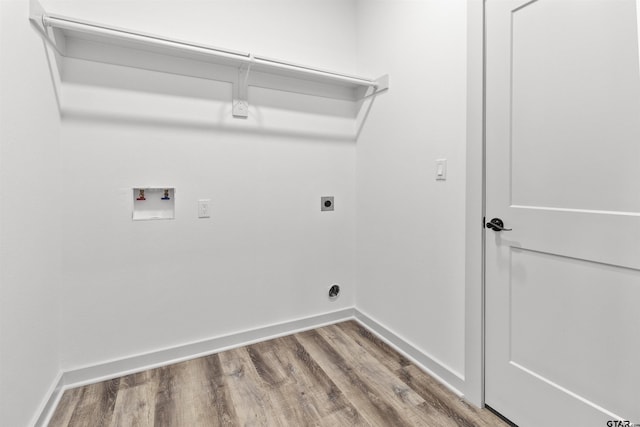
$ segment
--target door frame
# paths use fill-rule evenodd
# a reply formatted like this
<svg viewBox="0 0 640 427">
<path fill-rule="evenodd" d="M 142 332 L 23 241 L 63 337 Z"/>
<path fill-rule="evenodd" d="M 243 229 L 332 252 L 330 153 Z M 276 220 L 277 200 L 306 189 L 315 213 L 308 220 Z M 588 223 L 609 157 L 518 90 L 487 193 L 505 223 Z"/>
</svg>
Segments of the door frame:
<svg viewBox="0 0 640 427">
<path fill-rule="evenodd" d="M 485 284 L 484 261 L 485 243 L 484 239 L 485 195 L 485 0 L 467 0 L 467 95 L 466 176 L 465 259 L 465 350 L 464 395 L 469 402 L 479 407 L 483 407 L 485 402 L 484 389 L 485 343 Z"/>
</svg>

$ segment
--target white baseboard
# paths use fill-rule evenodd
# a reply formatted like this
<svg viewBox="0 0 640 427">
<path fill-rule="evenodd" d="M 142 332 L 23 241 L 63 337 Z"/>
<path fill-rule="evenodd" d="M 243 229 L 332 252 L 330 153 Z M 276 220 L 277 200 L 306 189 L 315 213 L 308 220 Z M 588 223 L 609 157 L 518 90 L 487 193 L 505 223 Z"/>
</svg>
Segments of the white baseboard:
<svg viewBox="0 0 640 427">
<path fill-rule="evenodd" d="M 460 390 L 464 390 L 464 377 L 441 362 L 422 351 L 396 333 L 376 321 L 366 314 L 356 309 L 355 310 L 355 319 L 365 327 L 374 333 L 381 339 L 401 354 L 449 388 L 453 392 L 461 397 L 464 395 Z"/>
<path fill-rule="evenodd" d="M 348 320 L 357 321 L 418 366 L 436 378 L 458 395 L 462 396 L 461 390 L 464 385 L 464 378 L 435 359 L 424 353 L 392 331 L 353 307 L 323 314 L 294 320 L 187 344 L 72 370 L 61 373 L 49 392 L 49 398 L 45 400 L 39 415 L 33 425 L 39 427 L 47 425 L 64 391 L 68 389 L 99 382 L 146 370 L 168 365 L 247 345 L 320 327 Z"/>
<path fill-rule="evenodd" d="M 67 389 L 107 380 L 204 356 L 234 348 L 291 334 L 354 318 L 354 307 L 341 310 L 266 326 L 255 329 L 247 330 L 205 340 L 191 343 L 99 364 L 69 371 L 64 373 L 64 388 Z"/>
<path fill-rule="evenodd" d="M 31 425 L 35 427 L 43 427 L 47 426 L 62 396 L 64 390 L 63 389 L 64 373 L 60 371 L 53 382 L 43 402 L 40 407 L 36 417 L 32 422 Z"/>
</svg>

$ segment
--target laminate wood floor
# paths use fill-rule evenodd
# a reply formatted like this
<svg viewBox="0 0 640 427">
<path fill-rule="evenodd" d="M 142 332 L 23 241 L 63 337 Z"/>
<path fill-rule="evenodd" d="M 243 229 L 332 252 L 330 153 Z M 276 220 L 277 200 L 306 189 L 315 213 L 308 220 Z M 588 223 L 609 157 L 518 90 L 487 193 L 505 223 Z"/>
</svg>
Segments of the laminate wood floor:
<svg viewBox="0 0 640 427">
<path fill-rule="evenodd" d="M 180 426 L 424 426 L 508 426 L 491 412 L 470 406 L 357 323 L 349 321 L 227 351 L 196 359 L 66 391 L 55 412 L 49 426 Z"/>
</svg>

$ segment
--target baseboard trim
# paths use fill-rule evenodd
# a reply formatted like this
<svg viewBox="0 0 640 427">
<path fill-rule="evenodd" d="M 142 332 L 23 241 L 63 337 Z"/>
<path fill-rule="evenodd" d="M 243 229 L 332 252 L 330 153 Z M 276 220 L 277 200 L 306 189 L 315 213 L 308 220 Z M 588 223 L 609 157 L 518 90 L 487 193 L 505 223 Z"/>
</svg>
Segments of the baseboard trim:
<svg viewBox="0 0 640 427">
<path fill-rule="evenodd" d="M 465 395 L 460 391 L 464 389 L 464 377 L 418 348 L 391 330 L 356 308 L 355 313 L 355 320 L 360 323 L 401 354 L 406 357 L 419 367 L 434 377 L 458 396 L 462 397 Z"/>
<path fill-rule="evenodd" d="M 61 370 L 54 380 L 46 396 L 37 413 L 38 414 L 30 425 L 36 427 L 43 427 L 47 426 L 63 394 L 64 378 L 64 374 Z"/>
<path fill-rule="evenodd" d="M 355 307 L 275 324 L 169 348 L 89 366 L 60 373 L 49 393 L 49 398 L 44 400 L 40 414 L 33 425 L 37 427 L 43 427 L 48 424 L 64 391 L 68 389 L 99 382 L 208 355 L 235 348 L 348 320 L 355 320 L 411 361 L 437 379 L 459 396 L 464 395 L 459 391 L 464 389 L 464 378 L 415 346 Z"/>
<path fill-rule="evenodd" d="M 295 333 L 354 318 L 354 307 L 294 320 L 229 334 L 205 340 L 186 344 L 161 350 L 98 364 L 64 372 L 64 389 L 74 388 L 119 377 L 208 355 L 230 349 Z"/>
</svg>

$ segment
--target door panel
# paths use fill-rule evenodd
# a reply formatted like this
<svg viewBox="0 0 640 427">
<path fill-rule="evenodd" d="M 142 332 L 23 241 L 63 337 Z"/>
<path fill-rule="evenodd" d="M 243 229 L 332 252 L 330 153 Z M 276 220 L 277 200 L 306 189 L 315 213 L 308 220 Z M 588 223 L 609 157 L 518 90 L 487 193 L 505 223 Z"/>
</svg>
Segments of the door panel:
<svg viewBox="0 0 640 427">
<path fill-rule="evenodd" d="M 602 426 L 614 418 L 640 423 L 640 363 L 640 310 L 636 309 L 640 298 L 640 86 L 635 2 L 631 0 L 487 0 L 486 121 L 486 206 L 488 218 L 501 217 L 511 232 L 486 231 L 486 403 L 523 427 L 572 424 Z"/>
<path fill-rule="evenodd" d="M 640 132 L 638 119 L 639 87 L 636 44 L 633 39 L 636 23 L 632 1 L 568 1 L 540 0 L 512 13 L 512 166 L 518 173 L 513 175 L 512 203 L 516 205 L 629 212 L 640 212 L 640 192 L 635 191 L 640 180 L 640 146 L 635 138 Z M 616 22 L 616 27 L 602 24 L 608 22 Z"/>
<path fill-rule="evenodd" d="M 625 298 L 640 302 L 640 272 L 551 254 L 511 248 L 511 278 L 510 282 L 511 304 L 510 359 L 512 364 L 525 368 L 556 384 L 617 413 L 624 413 L 624 409 L 639 405 L 637 388 L 640 383 L 640 371 L 637 367 L 638 354 L 627 350 L 627 344 L 638 340 L 638 329 L 619 328 L 619 325 L 632 324 L 638 320 L 635 310 L 618 311 L 619 301 Z M 610 353 L 617 353 L 614 364 L 600 363 L 610 358 Z"/>
</svg>

